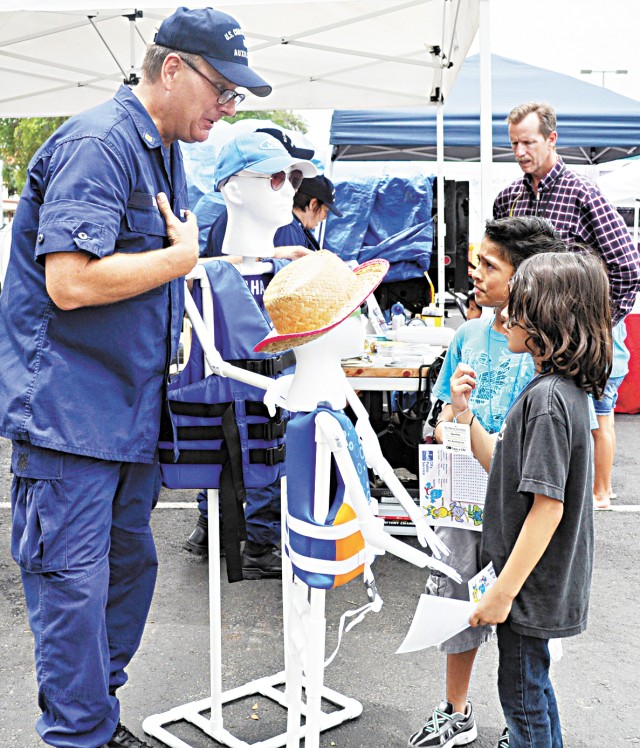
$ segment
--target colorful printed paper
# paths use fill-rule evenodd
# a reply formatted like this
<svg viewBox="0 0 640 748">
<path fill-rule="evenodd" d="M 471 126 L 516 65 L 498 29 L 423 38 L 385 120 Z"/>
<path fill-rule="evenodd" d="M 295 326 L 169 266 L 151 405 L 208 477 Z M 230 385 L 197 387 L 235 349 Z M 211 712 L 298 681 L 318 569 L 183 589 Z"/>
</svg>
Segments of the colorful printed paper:
<svg viewBox="0 0 640 748">
<path fill-rule="evenodd" d="M 493 586 L 497 579 L 492 561 L 488 565 L 468 581 L 469 595 L 470 601 L 477 604 L 488 590 Z"/>
<path fill-rule="evenodd" d="M 487 479 L 487 473 L 473 456 L 449 452 L 441 445 L 427 445 L 420 446 L 419 482 L 420 488 L 420 505 L 429 524 L 462 528 L 481 531 L 482 527 Z"/>
</svg>

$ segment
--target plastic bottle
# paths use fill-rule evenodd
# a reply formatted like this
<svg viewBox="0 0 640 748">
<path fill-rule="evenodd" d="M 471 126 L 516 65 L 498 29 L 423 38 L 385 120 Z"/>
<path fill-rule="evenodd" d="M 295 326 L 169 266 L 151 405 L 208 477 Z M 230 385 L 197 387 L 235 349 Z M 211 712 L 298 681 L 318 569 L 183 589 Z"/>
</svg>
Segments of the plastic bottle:
<svg viewBox="0 0 640 748">
<path fill-rule="evenodd" d="M 391 310 L 391 324 L 392 330 L 396 330 L 400 328 L 405 325 L 406 321 L 405 310 L 403 304 L 399 302 L 397 302 L 392 305 Z"/>
</svg>

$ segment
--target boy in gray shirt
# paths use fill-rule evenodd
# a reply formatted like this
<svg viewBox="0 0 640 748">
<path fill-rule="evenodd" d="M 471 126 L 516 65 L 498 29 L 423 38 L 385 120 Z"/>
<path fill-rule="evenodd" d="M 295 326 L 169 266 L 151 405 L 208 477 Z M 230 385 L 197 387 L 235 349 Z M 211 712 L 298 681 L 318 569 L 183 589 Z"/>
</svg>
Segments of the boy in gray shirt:
<svg viewBox="0 0 640 748">
<path fill-rule="evenodd" d="M 470 619 L 470 625 L 497 625 L 499 652 L 498 689 L 507 725 L 498 748 L 561 748 L 562 741 L 558 708 L 549 675 L 548 639 L 576 635 L 586 628 L 593 555 L 592 470 L 588 394 L 600 398 L 611 368 L 611 334 L 607 276 L 600 260 L 592 254 L 544 254 L 525 261 L 512 278 L 508 308 L 503 311 L 509 348 L 513 353 L 530 352 L 536 365 L 536 376 L 525 388 L 511 408 L 498 435 L 488 434 L 469 409 L 470 396 L 477 383 L 474 370 L 461 363 L 451 380 L 451 405 L 458 424 L 469 425 L 472 452 L 489 472 L 481 553 L 483 563 L 493 562 L 498 581 L 485 594 Z"/>
</svg>

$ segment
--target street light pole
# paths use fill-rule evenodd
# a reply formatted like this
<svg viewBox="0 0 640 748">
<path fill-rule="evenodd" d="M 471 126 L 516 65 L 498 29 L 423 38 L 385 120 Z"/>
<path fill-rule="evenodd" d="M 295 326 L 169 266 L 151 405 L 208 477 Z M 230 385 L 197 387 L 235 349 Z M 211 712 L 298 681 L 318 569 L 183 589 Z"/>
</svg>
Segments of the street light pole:
<svg viewBox="0 0 640 748">
<path fill-rule="evenodd" d="M 605 88 L 605 75 L 609 73 L 610 74 L 624 75 L 628 74 L 628 69 L 604 70 L 586 69 L 582 69 L 579 73 L 586 75 L 595 74 L 599 73 L 602 77 L 601 82 L 601 86 Z"/>
</svg>

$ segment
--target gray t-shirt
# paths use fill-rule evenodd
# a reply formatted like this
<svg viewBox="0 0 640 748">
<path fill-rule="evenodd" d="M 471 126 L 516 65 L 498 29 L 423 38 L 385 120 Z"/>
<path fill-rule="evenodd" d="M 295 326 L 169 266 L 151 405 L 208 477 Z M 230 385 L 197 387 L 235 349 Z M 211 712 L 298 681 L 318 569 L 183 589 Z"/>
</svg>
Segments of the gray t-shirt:
<svg viewBox="0 0 640 748">
<path fill-rule="evenodd" d="M 564 502 L 563 516 L 546 550 L 514 601 L 509 620 L 511 627 L 516 633 L 543 638 L 568 637 L 582 632 L 586 627 L 593 558 L 592 464 L 590 423 L 587 396 L 572 380 L 555 375 L 544 375 L 534 379 L 525 389 L 508 414 L 499 435 L 490 470 L 486 496 L 482 550 L 483 565 L 492 560 L 497 574 L 501 572 L 514 546 L 524 522 L 533 504 L 534 494 L 541 494 Z"/>
</svg>

